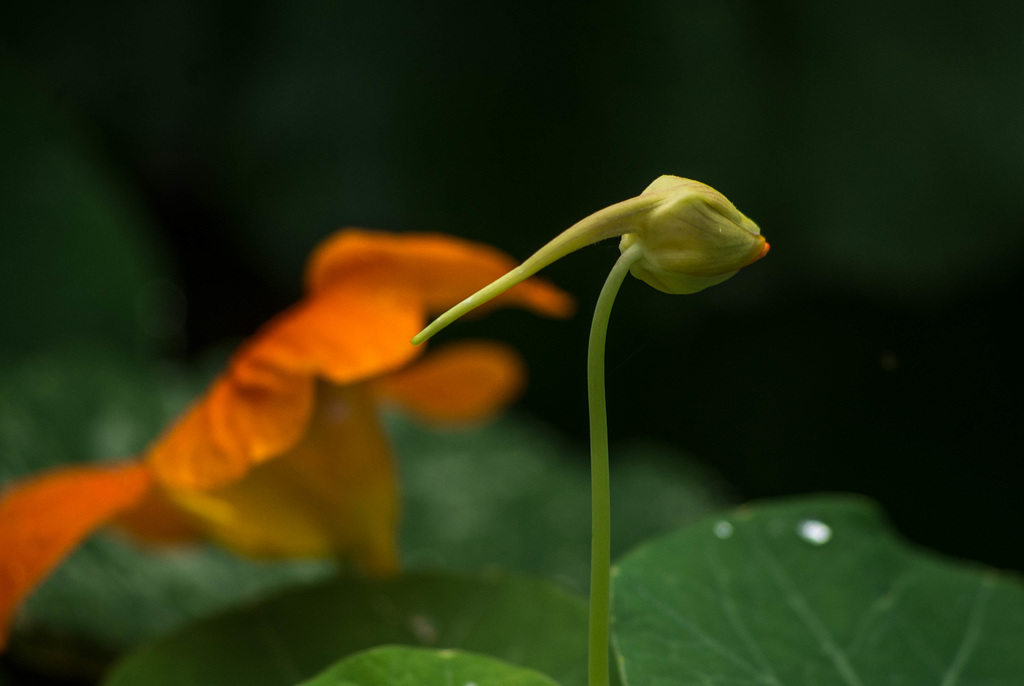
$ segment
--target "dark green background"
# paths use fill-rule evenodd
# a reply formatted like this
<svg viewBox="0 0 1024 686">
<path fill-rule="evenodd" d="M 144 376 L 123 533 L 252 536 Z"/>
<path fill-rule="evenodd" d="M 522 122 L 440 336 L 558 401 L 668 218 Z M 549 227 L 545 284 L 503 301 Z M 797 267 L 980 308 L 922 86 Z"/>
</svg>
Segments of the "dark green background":
<svg viewBox="0 0 1024 686">
<path fill-rule="evenodd" d="M 904 534 L 947 553 L 1023 570 L 1020 423 L 1024 412 L 1020 322 L 1024 291 L 1024 4 L 982 1 L 944 11 L 929 3 L 723 1 L 602 3 L 353 2 L 154 2 L 0 4 L 0 232 L 1 353 L 6 359 L 93 339 L 143 359 L 195 361 L 213 347 L 239 340 L 298 296 L 302 263 L 313 244 L 342 225 L 402 231 L 441 231 L 492 243 L 521 259 L 576 219 L 637 192 L 663 172 L 696 178 L 719 188 L 763 228 L 772 255 L 722 286 L 692 297 L 669 297 L 630 280 L 611 323 L 609 379 L 612 440 L 649 436 L 693 453 L 725 476 L 745 498 L 823 490 L 855 491 L 879 498 Z M 525 353 L 533 374 L 522 406 L 580 442 L 585 440 L 584 350 L 589 311 L 617 249 L 610 242 L 569 257 L 546 274 L 579 298 L 580 314 L 569 322 L 550 322 L 512 311 L 455 327 L 445 335 L 507 338 Z"/>
</svg>

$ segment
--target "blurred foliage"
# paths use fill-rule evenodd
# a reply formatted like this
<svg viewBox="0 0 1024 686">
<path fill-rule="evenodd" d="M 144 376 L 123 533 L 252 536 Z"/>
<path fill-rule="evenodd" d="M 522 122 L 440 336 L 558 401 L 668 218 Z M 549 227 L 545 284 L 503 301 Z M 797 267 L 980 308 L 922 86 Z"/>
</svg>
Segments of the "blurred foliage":
<svg viewBox="0 0 1024 686">
<path fill-rule="evenodd" d="M 0 484 L 66 463 L 127 459 L 140 453 L 203 388 L 202 382 L 169 365 L 159 366 L 134 362 L 105 347 L 81 345 L 56 347 L 11 361 L 0 362 Z"/>
<path fill-rule="evenodd" d="M 311 677 L 346 655 L 387 644 L 475 651 L 548 673 L 566 686 L 586 685 L 587 607 L 583 599 L 547 583 L 497 572 L 488 574 L 412 573 L 390 581 L 337 580 L 281 594 L 259 603 L 194 624 L 167 638 L 150 643 L 123 659 L 104 682 L 107 686 L 150 684 L 154 686 L 187 686 L 198 683 L 221 686 L 243 683 L 255 686 L 290 686 Z"/>
<path fill-rule="evenodd" d="M 404 510 L 402 534 L 406 564 L 415 567 L 473 570 L 487 565 L 524 571 L 555 579 L 582 593 L 589 587 L 590 523 L 590 475 L 582 452 L 535 423 L 518 418 L 503 418 L 483 428 L 459 431 L 427 429 L 395 415 L 387 425 L 401 462 Z M 716 478 L 675 452 L 651 444 L 619 445 L 618 460 L 612 470 L 614 521 L 612 554 L 617 557 L 650 536 L 694 520 L 729 503 L 726 489 Z"/>
<path fill-rule="evenodd" d="M 480 7 L 456 1 L 427 7 L 400 1 L 365 7 L 319 0 L 303 3 L 255 2 L 241 18 L 225 4 L 160 1 L 141 5 L 120 1 L 55 13 L 44 3 L 5 9 L 7 52 L 56 84 L 62 94 L 97 122 L 108 141 L 151 191 L 187 190 L 194 200 L 212 202 L 237 248 L 291 285 L 309 246 L 341 223 L 366 223 L 381 228 L 451 231 L 498 242 L 521 255 L 582 214 L 636 192 L 661 172 L 700 177 L 740 201 L 790 255 L 782 278 L 811 277 L 850 288 L 926 298 L 988 283 L 1015 268 L 1024 240 L 1019 229 L 1024 206 L 1013 182 L 1024 173 L 1024 136 L 1017 125 L 1024 113 L 1021 6 L 991 0 L 957 11 L 934 12 L 915 2 L 891 7 L 875 0 L 827 8 L 811 2 L 639 2 L 628 8 L 575 1 L 549 6 Z"/>
<path fill-rule="evenodd" d="M 130 354 L 153 348 L 156 341 L 182 312 L 167 277 L 166 257 L 160 254 L 151 220 L 138 205 L 129 186 L 81 125 L 54 107 L 54 94 L 0 60 L 0 89 L 4 94 L 4 107 L 0 109 L 0 205 L 3 209 L 3 247 L 0 251 L 0 307 L 4 320 L 4 334 L 0 338 L 0 355 L 21 354 L 40 346 L 69 339 L 100 339 Z"/>
</svg>

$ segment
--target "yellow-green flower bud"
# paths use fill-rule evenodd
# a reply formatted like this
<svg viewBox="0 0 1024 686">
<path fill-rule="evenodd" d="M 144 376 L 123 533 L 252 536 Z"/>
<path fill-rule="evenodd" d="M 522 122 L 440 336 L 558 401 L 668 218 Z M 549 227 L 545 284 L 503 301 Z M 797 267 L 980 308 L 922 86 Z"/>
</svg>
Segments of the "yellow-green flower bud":
<svg viewBox="0 0 1024 686">
<path fill-rule="evenodd" d="M 672 294 L 686 294 L 693 293 L 726 280 L 743 267 L 764 256 L 769 248 L 756 224 L 737 210 L 725 196 L 703 183 L 674 176 L 665 175 L 657 178 L 640 196 L 664 196 L 649 211 L 636 218 L 633 229 L 621 237 L 620 251 L 624 252 L 636 243 L 640 245 L 641 257 L 630 269 L 632 274 L 660 291 Z"/>
</svg>

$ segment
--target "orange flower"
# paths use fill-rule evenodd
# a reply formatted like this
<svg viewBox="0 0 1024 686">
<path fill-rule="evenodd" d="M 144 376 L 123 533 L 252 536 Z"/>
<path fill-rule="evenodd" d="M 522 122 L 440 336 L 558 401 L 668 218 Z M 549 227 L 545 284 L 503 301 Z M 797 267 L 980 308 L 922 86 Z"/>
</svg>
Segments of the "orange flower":
<svg viewBox="0 0 1024 686">
<path fill-rule="evenodd" d="M 316 249 L 307 268 L 305 298 L 270 322 L 239 349 L 209 390 L 136 461 L 115 465 L 81 465 L 59 469 L 13 486 L 0 497 L 0 649 L 16 606 L 66 554 L 97 528 L 113 521 L 135 535 L 154 542 L 183 541 L 205 536 L 246 555 L 263 556 L 348 556 L 368 574 L 387 575 L 398 569 L 395 535 L 399 506 L 394 465 L 375 410 L 381 401 L 392 401 L 432 420 L 467 421 L 483 417 L 507 403 L 521 389 L 523 374 L 518 355 L 502 344 L 483 342 L 452 344 L 407 367 L 420 352 L 409 341 L 428 320 L 515 266 L 511 258 L 489 247 L 439 235 L 395 235 L 352 229 L 338 232 Z M 522 306 L 548 316 L 566 316 L 573 308 L 567 294 L 535 279 L 509 291 L 490 305 Z"/>
</svg>

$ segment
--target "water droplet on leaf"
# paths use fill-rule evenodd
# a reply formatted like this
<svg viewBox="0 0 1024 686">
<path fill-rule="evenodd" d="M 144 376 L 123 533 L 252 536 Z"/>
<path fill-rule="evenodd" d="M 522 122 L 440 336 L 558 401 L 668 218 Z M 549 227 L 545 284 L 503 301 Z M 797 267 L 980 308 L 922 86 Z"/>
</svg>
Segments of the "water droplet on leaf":
<svg viewBox="0 0 1024 686">
<path fill-rule="evenodd" d="M 727 521 L 722 520 L 715 523 L 713 530 L 715 535 L 716 536 L 721 539 L 725 539 L 732 536 L 734 528 L 732 524 Z"/>
<path fill-rule="evenodd" d="M 832 537 L 832 529 L 826 524 L 818 520 L 810 519 L 801 521 L 798 525 L 797 530 L 798 535 L 806 541 L 814 545 L 822 545 L 828 542 Z"/>
</svg>

